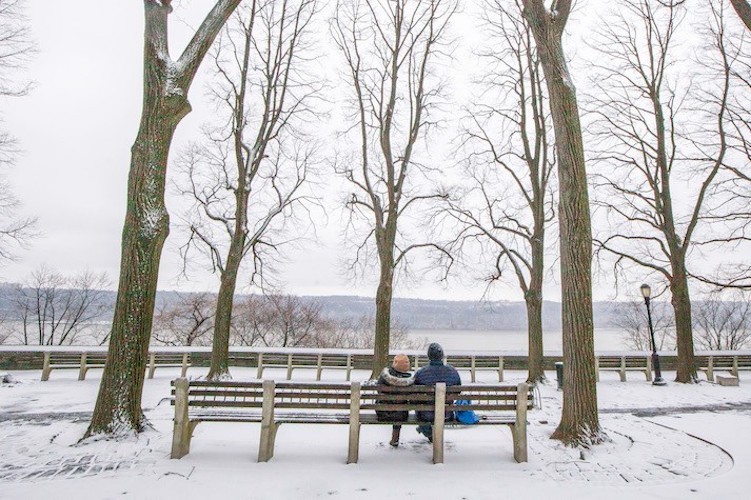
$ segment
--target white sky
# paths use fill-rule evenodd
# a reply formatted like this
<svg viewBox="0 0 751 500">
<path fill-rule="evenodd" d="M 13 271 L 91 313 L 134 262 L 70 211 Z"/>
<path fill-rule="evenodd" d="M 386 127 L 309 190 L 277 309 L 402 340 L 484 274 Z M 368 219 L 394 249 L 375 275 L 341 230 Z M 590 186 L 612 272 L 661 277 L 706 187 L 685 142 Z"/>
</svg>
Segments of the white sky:
<svg viewBox="0 0 751 500">
<path fill-rule="evenodd" d="M 3 126 L 18 139 L 24 153 L 7 176 L 27 215 L 37 216 L 42 236 L 20 254 L 21 260 L 0 267 L 0 281 L 21 281 L 43 262 L 62 273 L 73 274 L 85 269 L 108 272 L 114 289 L 117 281 L 130 149 L 136 134 L 141 108 L 141 64 L 143 37 L 143 5 L 141 1 L 103 0 L 27 1 L 27 12 L 39 50 L 27 73 L 37 84 L 31 95 L 5 103 Z M 339 211 L 331 210 L 327 226 L 318 226 L 321 242 L 290 254 L 282 276 L 287 292 L 302 294 L 344 294 L 375 295 L 374 282 L 354 284 L 338 272 L 342 258 L 339 226 L 343 219 Z M 163 251 L 159 289 L 217 290 L 219 280 L 214 276 L 193 274 L 190 282 L 178 278 L 181 265 L 177 249 L 179 245 L 174 230 Z M 172 56 L 176 58 L 190 35 L 213 2 L 193 0 L 176 0 L 170 26 Z M 480 299 L 485 285 L 470 286 L 452 281 L 447 287 L 428 283 L 397 287 L 396 296 L 444 299 Z M 209 109 L 203 97 L 205 84 L 199 78 L 189 92 L 194 111 L 179 125 L 170 157 L 174 159 L 182 144 L 196 134 Z M 521 294 L 513 288 L 499 290 L 494 297 L 521 301 Z M 612 286 L 601 284 L 595 298 L 612 299 Z M 552 301 L 559 298 L 558 284 L 550 283 L 545 296 Z M 174 206 L 174 200 L 167 199 L 168 209 Z"/>
</svg>

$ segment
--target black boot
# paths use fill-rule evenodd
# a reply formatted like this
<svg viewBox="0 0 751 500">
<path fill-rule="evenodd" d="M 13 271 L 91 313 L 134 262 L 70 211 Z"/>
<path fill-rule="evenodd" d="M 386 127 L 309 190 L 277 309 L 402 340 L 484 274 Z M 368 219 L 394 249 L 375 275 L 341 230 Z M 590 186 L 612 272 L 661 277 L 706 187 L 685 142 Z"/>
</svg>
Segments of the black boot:
<svg viewBox="0 0 751 500">
<path fill-rule="evenodd" d="M 400 434 L 401 426 L 395 424 L 392 428 L 392 435 L 391 440 L 389 444 L 393 447 L 398 447 L 399 443 Z"/>
</svg>

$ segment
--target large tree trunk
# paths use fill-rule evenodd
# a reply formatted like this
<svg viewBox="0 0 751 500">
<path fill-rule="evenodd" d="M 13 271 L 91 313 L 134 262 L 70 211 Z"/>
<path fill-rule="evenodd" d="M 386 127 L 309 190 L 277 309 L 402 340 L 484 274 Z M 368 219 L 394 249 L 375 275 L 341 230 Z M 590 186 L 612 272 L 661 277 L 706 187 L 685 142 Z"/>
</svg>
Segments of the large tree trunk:
<svg viewBox="0 0 751 500">
<path fill-rule="evenodd" d="M 525 0 L 525 15 L 530 22 L 540 56 L 548 89 L 555 134 L 560 188 L 559 195 L 560 255 L 562 294 L 562 314 L 564 377 L 562 418 L 558 427 L 551 437 L 570 445 L 589 444 L 602 441 L 597 408 L 591 281 L 591 265 L 592 243 L 587 181 L 581 127 L 575 90 L 569 76 L 561 39 L 570 5 L 564 11 L 548 12 L 541 1 Z"/>
<path fill-rule="evenodd" d="M 698 381 L 696 370 L 694 355 L 693 335 L 691 306 L 687 276 L 684 265 L 678 263 L 673 266 L 673 276 L 670 283 L 672 298 L 671 302 L 673 307 L 676 324 L 677 360 L 676 375 L 676 382 L 689 383 Z"/>
<path fill-rule="evenodd" d="M 159 265 L 162 248 L 169 231 L 169 219 L 164 202 L 165 180 L 169 149 L 177 125 L 190 110 L 187 93 L 198 65 L 221 27 L 241 0 L 219 0 L 197 32 L 177 66 L 169 57 L 167 38 L 167 19 L 171 9 L 168 3 L 144 0 L 145 17 L 144 54 L 144 89 L 141 122 L 132 151 L 128 185 L 126 216 L 122 236 L 122 249 L 120 275 L 107 359 L 91 423 L 84 437 L 102 433 L 117 435 L 143 431 L 145 424 L 141 401 L 153 316 Z"/>
<path fill-rule="evenodd" d="M 751 4 L 749 4 L 748 0 L 731 0 L 732 5 L 740 18 L 749 30 L 751 30 Z"/>
</svg>

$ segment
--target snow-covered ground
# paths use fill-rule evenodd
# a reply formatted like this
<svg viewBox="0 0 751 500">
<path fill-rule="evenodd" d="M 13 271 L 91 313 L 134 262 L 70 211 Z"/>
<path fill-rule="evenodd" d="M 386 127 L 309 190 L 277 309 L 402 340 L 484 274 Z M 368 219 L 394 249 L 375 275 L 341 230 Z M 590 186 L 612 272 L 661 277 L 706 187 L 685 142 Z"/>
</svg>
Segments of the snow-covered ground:
<svg viewBox="0 0 751 500">
<path fill-rule="evenodd" d="M 341 425 L 284 425 L 279 430 L 274 458 L 268 463 L 255 463 L 259 434 L 258 424 L 201 424 L 196 428 L 190 454 L 179 461 L 169 459 L 173 410 L 168 401 L 169 382 L 179 371 L 163 368 L 145 383 L 143 406 L 154 429 L 126 442 L 99 441 L 76 444 L 86 428 L 98 389 L 101 371 L 91 370 L 89 379 L 78 383 L 76 370 L 54 370 L 49 382 L 39 382 L 39 371 L 9 371 L 16 383 L 0 384 L 0 499 L 218 498 L 287 499 L 329 498 L 352 499 L 530 499 L 565 498 L 610 500 L 640 498 L 678 499 L 697 498 L 746 499 L 751 491 L 751 380 L 741 380 L 741 387 L 724 387 L 706 382 L 691 386 L 672 383 L 665 387 L 654 387 L 633 373 L 625 384 L 617 380 L 617 374 L 605 374 L 598 386 L 601 423 L 611 441 L 588 450 L 566 448 L 550 438 L 560 416 L 561 398 L 554 381 L 540 389 L 542 408 L 529 412 L 529 463 L 518 464 L 513 461 L 510 431 L 504 427 L 470 427 L 446 429 L 445 465 L 432 465 L 430 444 L 412 428 L 404 427 L 400 448 L 389 447 L 390 428 L 368 425 L 362 429 L 359 464 L 346 465 L 348 428 Z M 255 369 L 234 369 L 235 379 L 252 378 Z M 522 381 L 524 372 L 507 372 L 508 381 Z M 200 369 L 191 368 L 188 376 L 204 375 Z"/>
</svg>

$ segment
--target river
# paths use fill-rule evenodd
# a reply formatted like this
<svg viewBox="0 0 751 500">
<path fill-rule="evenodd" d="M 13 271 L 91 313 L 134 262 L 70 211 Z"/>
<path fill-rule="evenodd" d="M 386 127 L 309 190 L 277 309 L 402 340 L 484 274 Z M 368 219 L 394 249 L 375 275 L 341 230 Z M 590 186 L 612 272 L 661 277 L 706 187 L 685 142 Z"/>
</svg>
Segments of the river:
<svg viewBox="0 0 751 500">
<path fill-rule="evenodd" d="M 411 330 L 408 334 L 409 339 L 415 341 L 438 342 L 447 350 L 498 351 L 527 351 L 527 330 L 491 331 L 455 330 Z M 616 328 L 596 328 L 595 333 L 595 350 L 599 352 L 606 351 L 620 351 L 629 349 L 623 341 L 626 334 L 623 330 Z M 562 332 L 557 330 L 543 332 L 543 346 L 545 351 L 562 351 Z"/>
</svg>

